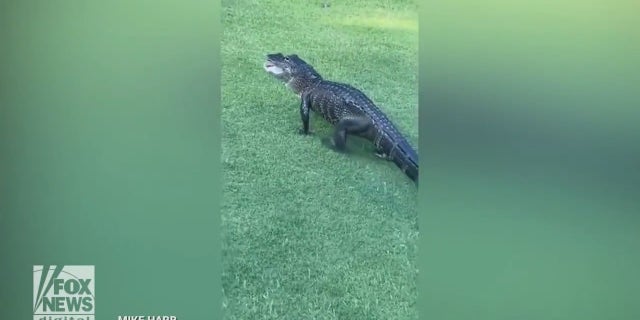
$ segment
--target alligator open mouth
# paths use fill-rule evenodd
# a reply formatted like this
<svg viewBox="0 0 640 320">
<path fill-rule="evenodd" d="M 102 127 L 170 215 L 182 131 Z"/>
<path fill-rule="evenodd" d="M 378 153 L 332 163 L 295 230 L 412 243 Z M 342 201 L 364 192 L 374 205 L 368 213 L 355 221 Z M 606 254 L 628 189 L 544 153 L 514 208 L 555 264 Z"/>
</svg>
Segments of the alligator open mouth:
<svg viewBox="0 0 640 320">
<path fill-rule="evenodd" d="M 264 69 L 268 72 L 275 75 L 279 75 L 283 73 L 284 71 L 283 69 L 268 61 L 264 63 Z"/>
</svg>

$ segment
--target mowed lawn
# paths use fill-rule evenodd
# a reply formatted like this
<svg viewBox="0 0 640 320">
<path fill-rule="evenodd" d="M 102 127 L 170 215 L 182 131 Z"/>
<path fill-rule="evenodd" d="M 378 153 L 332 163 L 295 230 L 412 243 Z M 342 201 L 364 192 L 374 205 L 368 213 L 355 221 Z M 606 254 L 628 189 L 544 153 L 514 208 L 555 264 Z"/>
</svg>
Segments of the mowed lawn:
<svg viewBox="0 0 640 320">
<path fill-rule="evenodd" d="M 325 78 L 349 83 L 360 88 L 378 104 L 417 148 L 418 126 L 418 43 L 417 3 L 404 1 L 328 1 L 328 7 L 321 1 L 223 1 L 222 89 L 224 197 L 223 212 L 223 267 L 224 310 L 227 319 L 417 319 L 416 298 L 417 188 L 397 167 L 372 155 L 372 147 L 355 139 L 350 140 L 350 154 L 336 153 L 322 145 L 321 138 L 332 133 L 332 128 L 312 113 L 311 128 L 316 134 L 302 137 L 297 131 L 301 126 L 298 97 L 262 70 L 264 54 L 271 52 L 295 53 L 312 64 Z"/>
</svg>

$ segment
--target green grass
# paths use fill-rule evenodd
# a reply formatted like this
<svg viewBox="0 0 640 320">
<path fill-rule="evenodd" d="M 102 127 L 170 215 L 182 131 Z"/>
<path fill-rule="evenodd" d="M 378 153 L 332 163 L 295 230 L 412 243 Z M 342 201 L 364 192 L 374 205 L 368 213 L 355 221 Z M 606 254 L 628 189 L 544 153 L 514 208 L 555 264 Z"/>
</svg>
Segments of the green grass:
<svg viewBox="0 0 640 320">
<path fill-rule="evenodd" d="M 379 105 L 417 148 L 418 124 L 417 99 L 418 55 L 417 4 L 404 1 L 334 1 L 329 8 L 322 8 L 322 1 L 223 1 L 222 88 L 224 191 L 223 218 L 223 307 L 227 319 L 417 319 L 416 292 L 417 188 L 394 164 L 375 158 L 367 144 L 351 140 L 349 154 L 338 154 L 323 146 L 320 138 L 331 133 L 331 127 L 318 117 L 311 117 L 312 136 L 300 136 L 296 131 L 300 127 L 299 100 L 295 95 L 264 72 L 262 66 L 264 55 L 269 52 L 296 53 L 309 62 L 326 78 L 349 83 L 359 87 Z"/>
</svg>

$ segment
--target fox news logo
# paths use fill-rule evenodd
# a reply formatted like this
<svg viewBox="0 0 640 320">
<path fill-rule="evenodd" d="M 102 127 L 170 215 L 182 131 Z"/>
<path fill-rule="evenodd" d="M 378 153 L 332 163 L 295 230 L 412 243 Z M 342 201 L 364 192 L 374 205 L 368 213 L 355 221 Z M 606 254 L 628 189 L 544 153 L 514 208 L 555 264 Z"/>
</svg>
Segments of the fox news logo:
<svg viewBox="0 0 640 320">
<path fill-rule="evenodd" d="M 94 294 L 95 286 L 95 281 L 94 266 L 87 266 L 37 265 L 33 267 L 34 293 L 33 309 L 34 315 L 34 320 L 93 320 L 95 313 L 95 298 Z"/>
</svg>

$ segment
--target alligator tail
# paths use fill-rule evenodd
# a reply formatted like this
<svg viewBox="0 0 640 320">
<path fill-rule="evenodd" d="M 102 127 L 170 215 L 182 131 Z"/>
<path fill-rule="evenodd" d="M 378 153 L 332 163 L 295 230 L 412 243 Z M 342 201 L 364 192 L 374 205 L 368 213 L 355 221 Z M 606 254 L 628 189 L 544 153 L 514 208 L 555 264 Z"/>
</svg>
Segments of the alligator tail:
<svg viewBox="0 0 640 320">
<path fill-rule="evenodd" d="M 419 159 L 417 153 L 406 140 L 402 139 L 399 143 L 394 146 L 389 154 L 392 161 L 412 180 L 418 185 L 419 169 Z"/>
</svg>

